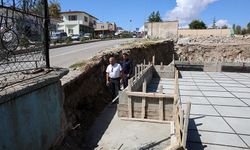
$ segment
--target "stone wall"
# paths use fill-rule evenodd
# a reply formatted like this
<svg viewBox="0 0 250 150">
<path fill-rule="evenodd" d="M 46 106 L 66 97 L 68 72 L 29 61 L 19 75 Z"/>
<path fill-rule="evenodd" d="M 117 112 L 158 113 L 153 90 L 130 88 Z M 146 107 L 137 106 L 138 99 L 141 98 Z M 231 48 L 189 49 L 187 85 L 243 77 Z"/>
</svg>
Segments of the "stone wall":
<svg viewBox="0 0 250 150">
<path fill-rule="evenodd" d="M 105 70 L 108 63 L 108 58 L 111 56 L 115 56 L 119 61 L 122 55 L 122 51 L 126 50 L 130 51 L 130 59 L 133 60 L 133 64 L 143 63 L 145 58 L 146 62 L 151 61 L 153 54 L 156 58 L 156 64 L 160 64 L 161 61 L 166 65 L 172 61 L 172 57 L 174 53 L 174 41 L 159 41 L 161 42 L 144 43 L 140 43 L 135 45 L 129 46 L 122 46 L 121 48 L 108 50 L 98 55 L 91 59 L 89 63 L 85 66 L 83 70 L 80 74 L 70 81 L 65 83 L 63 86 L 65 96 L 64 107 L 66 118 L 65 118 L 67 123 L 65 126 L 66 131 L 65 134 L 57 144 L 52 148 L 57 149 L 61 149 L 66 147 L 68 149 L 74 149 L 84 147 L 83 142 L 85 133 L 90 127 L 93 123 L 99 114 L 111 100 L 111 94 L 107 88 L 105 84 Z"/>
<path fill-rule="evenodd" d="M 218 36 L 227 37 L 231 35 L 231 29 L 199 29 L 201 30 L 197 29 L 194 30 L 190 29 L 179 29 L 178 32 L 178 36 L 187 37 L 194 37 L 209 36 Z"/>
</svg>

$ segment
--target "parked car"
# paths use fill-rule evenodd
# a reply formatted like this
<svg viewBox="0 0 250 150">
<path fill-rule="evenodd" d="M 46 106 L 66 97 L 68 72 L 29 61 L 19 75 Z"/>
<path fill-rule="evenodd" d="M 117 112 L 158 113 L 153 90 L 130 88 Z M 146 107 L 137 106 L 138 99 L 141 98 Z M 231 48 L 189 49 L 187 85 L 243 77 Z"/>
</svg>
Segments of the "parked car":
<svg viewBox="0 0 250 150">
<path fill-rule="evenodd" d="M 92 39 L 92 34 L 90 33 L 85 33 L 83 37 L 86 39 Z"/>
<path fill-rule="evenodd" d="M 78 34 L 73 34 L 72 33 L 71 38 L 74 42 L 75 39 L 75 41 L 79 41 L 80 39 L 80 35 Z"/>
<path fill-rule="evenodd" d="M 54 32 L 56 33 L 52 33 L 51 38 L 51 40 L 66 40 L 67 38 L 67 33 L 65 32 Z"/>
</svg>

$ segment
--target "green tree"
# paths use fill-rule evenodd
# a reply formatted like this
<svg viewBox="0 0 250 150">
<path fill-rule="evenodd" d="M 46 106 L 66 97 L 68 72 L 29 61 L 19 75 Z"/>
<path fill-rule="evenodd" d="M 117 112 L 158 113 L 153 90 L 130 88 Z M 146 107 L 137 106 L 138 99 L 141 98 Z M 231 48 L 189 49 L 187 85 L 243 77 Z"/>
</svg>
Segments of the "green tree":
<svg viewBox="0 0 250 150">
<path fill-rule="evenodd" d="M 224 25 L 220 28 L 223 29 L 228 29 L 228 26 L 226 25 Z"/>
<path fill-rule="evenodd" d="M 241 26 L 239 25 L 237 25 L 235 29 L 235 34 L 241 34 Z"/>
<path fill-rule="evenodd" d="M 60 3 L 56 0 L 52 0 L 51 2 L 50 0 L 49 7 L 49 11 L 50 17 L 55 18 L 60 18 L 60 14 L 61 8 Z"/>
<path fill-rule="evenodd" d="M 234 33 L 236 33 L 236 25 L 234 23 L 232 27 Z"/>
<path fill-rule="evenodd" d="M 247 25 L 247 31 L 249 35 L 250 33 L 250 21 Z"/>
<path fill-rule="evenodd" d="M 189 24 L 189 28 L 192 29 L 206 29 L 207 27 L 205 23 L 203 21 L 199 20 L 194 20 Z"/>
<path fill-rule="evenodd" d="M 246 35 L 248 32 L 249 31 L 245 28 L 244 27 L 241 31 L 242 36 L 243 35 Z"/>
<path fill-rule="evenodd" d="M 212 28 L 214 29 L 217 29 L 216 23 L 216 19 L 214 17 L 213 22 Z"/>
<path fill-rule="evenodd" d="M 162 21 L 159 11 L 156 12 L 154 11 L 149 15 L 148 20 L 150 22 L 162 22 Z"/>
</svg>

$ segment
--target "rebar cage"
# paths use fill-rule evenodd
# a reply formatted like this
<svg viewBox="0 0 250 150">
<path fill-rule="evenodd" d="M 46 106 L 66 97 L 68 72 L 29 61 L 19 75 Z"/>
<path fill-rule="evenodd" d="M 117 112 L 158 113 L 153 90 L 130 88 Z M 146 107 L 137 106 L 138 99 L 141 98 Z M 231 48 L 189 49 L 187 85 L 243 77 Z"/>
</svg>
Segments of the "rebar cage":
<svg viewBox="0 0 250 150">
<path fill-rule="evenodd" d="M 46 23 L 49 19 L 46 11 L 48 11 L 47 0 L 1 0 L 0 3 L 0 87 L 1 89 L 14 83 L 19 82 L 27 78 L 26 74 L 32 70 L 35 70 L 47 67 L 49 66 L 49 61 L 47 56 L 48 54 L 48 33 L 46 34 L 48 28 Z"/>
</svg>

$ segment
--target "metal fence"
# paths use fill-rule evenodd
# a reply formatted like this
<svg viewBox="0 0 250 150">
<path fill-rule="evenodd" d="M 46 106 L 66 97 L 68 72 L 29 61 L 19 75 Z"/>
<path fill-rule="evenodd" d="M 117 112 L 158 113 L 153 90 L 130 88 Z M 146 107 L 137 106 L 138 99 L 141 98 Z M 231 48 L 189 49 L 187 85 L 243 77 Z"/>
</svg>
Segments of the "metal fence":
<svg viewBox="0 0 250 150">
<path fill-rule="evenodd" d="M 32 76 L 30 74 L 27 78 L 27 74 L 36 70 L 44 68 L 49 67 L 49 58 L 48 51 L 49 47 L 48 28 L 49 17 L 48 16 L 48 7 L 47 0 L 1 0 L 0 3 L 0 89 L 1 89 L 14 83 L 22 81 Z"/>
</svg>

